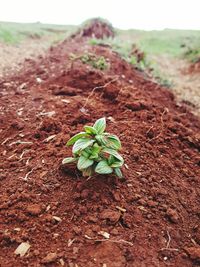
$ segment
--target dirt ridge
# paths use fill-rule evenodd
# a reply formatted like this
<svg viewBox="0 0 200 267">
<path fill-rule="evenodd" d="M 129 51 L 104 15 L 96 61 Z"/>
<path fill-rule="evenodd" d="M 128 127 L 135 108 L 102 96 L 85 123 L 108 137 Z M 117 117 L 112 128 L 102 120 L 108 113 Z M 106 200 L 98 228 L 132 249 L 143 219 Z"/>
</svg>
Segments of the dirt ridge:
<svg viewBox="0 0 200 267">
<path fill-rule="evenodd" d="M 200 228 L 199 222 L 200 210 L 200 192 L 199 188 L 200 178 L 199 134 L 200 120 L 175 102 L 173 94 L 168 90 L 151 81 L 123 60 L 108 47 L 88 45 L 87 38 L 78 36 L 67 40 L 49 50 L 44 57 L 26 62 L 20 74 L 0 80 L 1 108 L 1 152 L 2 172 L 0 180 L 0 265 L 8 267 L 15 266 L 77 266 L 82 267 L 105 266 L 109 267 L 174 266 L 192 267 L 199 264 Z M 65 144 L 69 137 L 81 130 L 85 123 L 91 124 L 100 116 L 106 116 L 108 125 L 108 131 L 118 135 L 122 142 L 122 154 L 127 164 L 122 168 L 126 181 L 119 181 L 113 176 L 93 177 L 89 180 L 84 179 L 74 167 L 61 167 L 61 162 L 64 157 L 71 154 L 70 148 L 66 148 Z M 72 53 L 79 56 L 87 51 L 105 57 L 111 66 L 108 70 L 100 71 L 77 60 L 73 64 L 69 57 Z M 15 256 L 14 251 L 22 242 L 29 242 L 30 248 L 24 257 Z M 109 233 L 110 237 L 107 241 L 103 232 Z"/>
</svg>

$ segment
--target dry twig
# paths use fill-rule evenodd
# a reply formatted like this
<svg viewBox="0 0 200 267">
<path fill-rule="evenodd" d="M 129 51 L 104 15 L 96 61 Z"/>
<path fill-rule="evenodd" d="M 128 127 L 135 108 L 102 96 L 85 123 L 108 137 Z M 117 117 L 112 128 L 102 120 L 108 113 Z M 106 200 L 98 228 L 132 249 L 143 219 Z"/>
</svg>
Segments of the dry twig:
<svg viewBox="0 0 200 267">
<path fill-rule="evenodd" d="M 103 242 L 107 241 L 108 242 L 119 243 L 123 243 L 128 245 L 133 246 L 133 243 L 130 242 L 122 239 L 117 240 L 111 239 L 94 239 L 95 242 Z"/>
<path fill-rule="evenodd" d="M 168 238 L 167 243 L 165 248 L 162 248 L 159 250 L 163 251 L 164 250 L 175 251 L 179 251 L 179 249 L 174 248 L 170 248 L 171 238 L 170 233 L 169 235 L 169 231 L 167 231 L 167 236 Z"/>
<path fill-rule="evenodd" d="M 25 181 L 29 180 L 28 179 L 28 176 L 32 173 L 35 168 L 32 169 L 32 170 L 27 173 L 23 179 Z"/>
<path fill-rule="evenodd" d="M 24 141 L 18 140 L 17 141 L 10 143 L 9 146 L 11 146 L 15 144 L 33 144 L 33 142 Z"/>
<path fill-rule="evenodd" d="M 168 108 L 165 107 L 165 108 L 161 115 L 161 129 L 159 134 L 148 141 L 151 142 L 153 140 L 154 140 L 160 137 L 163 132 L 164 128 L 164 124 L 163 117 L 165 114 L 169 112 Z M 152 128 L 154 127 L 152 125 L 149 130 L 148 129 L 147 134 L 151 129 Z"/>
<path fill-rule="evenodd" d="M 128 245 L 133 246 L 133 243 L 130 242 L 122 239 L 117 240 L 115 239 L 97 239 L 90 237 L 86 235 L 85 234 L 85 238 L 88 238 L 86 239 L 91 240 L 95 242 L 107 242 L 105 241 L 109 242 L 118 243 L 123 243 Z"/>
</svg>

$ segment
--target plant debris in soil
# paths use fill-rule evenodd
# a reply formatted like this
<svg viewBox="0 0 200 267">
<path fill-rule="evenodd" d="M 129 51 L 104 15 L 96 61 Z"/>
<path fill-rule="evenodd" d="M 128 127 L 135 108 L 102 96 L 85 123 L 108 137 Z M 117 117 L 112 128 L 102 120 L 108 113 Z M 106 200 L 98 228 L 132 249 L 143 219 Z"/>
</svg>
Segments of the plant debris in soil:
<svg viewBox="0 0 200 267">
<path fill-rule="evenodd" d="M 89 20 L 87 24 L 87 21 L 84 27 L 83 27 L 72 36 L 74 37 L 78 37 L 76 36 L 85 37 L 90 37 L 99 39 L 108 38 L 113 38 L 115 34 L 112 25 L 101 19 L 96 18 L 96 19 Z"/>
<path fill-rule="evenodd" d="M 146 78 L 143 73 L 136 70 L 108 47 L 88 45 L 88 37 L 79 35 L 67 39 L 59 45 L 50 48 L 46 55 L 36 60 L 26 61 L 20 73 L 0 80 L 1 163 L 0 190 L 0 266 L 6 267 L 17 266 L 56 266 L 85 267 L 102 266 L 106 267 L 177 266 L 191 267 L 200 265 L 200 233 L 200 121 L 184 107 L 177 104 L 171 92 Z M 108 119 L 108 131 L 118 135 L 122 143 L 121 153 L 125 160 L 123 172 L 125 178 L 122 182 L 111 176 L 94 176 L 89 179 L 83 178 L 74 166 L 61 166 L 62 159 L 70 154 L 70 149 L 65 146 L 67 140 L 82 129 L 85 124 L 93 124 L 95 120 L 104 116 Z M 110 68 L 103 71 L 98 70 L 79 61 L 74 62 L 73 68 L 70 59 L 70 54 L 81 54 L 86 51 L 105 57 L 109 62 Z"/>
</svg>

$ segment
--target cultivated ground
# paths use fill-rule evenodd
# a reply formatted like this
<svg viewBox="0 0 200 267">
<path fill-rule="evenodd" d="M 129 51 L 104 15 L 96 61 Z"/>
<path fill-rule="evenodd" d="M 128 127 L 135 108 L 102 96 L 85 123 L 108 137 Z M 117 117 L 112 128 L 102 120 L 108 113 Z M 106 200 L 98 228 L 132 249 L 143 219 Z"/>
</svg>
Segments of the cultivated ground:
<svg viewBox="0 0 200 267">
<path fill-rule="evenodd" d="M 191 267 L 200 265 L 200 156 L 200 120 L 184 106 L 176 102 L 172 91 L 154 82 L 148 76 L 123 59 L 107 45 L 91 45 L 91 32 L 95 35 L 100 29 L 94 25 L 85 35 L 81 32 L 52 47 L 40 57 L 25 61 L 22 68 L 17 72 L 0 77 L 0 121 L 2 126 L 0 133 L 1 144 L 0 209 L 0 266 L 6 267 L 19 266 L 115 267 L 139 267 L 145 266 L 157 267 L 176 266 Z M 112 175 L 94 176 L 89 179 L 83 178 L 74 166 L 61 166 L 62 158 L 71 155 L 71 150 L 65 146 L 66 141 L 73 135 L 81 130 L 86 123 L 91 124 L 97 119 L 104 116 L 107 120 L 108 131 L 118 135 L 122 142 L 121 153 L 126 161 L 123 170 L 125 179 L 121 181 Z M 83 62 L 81 56 L 91 54 L 105 59 L 107 68 L 101 70 Z M 19 252 L 20 245 L 26 248 Z M 105 27 L 100 28 L 104 33 Z"/>
<path fill-rule="evenodd" d="M 147 68 L 154 68 L 149 74 L 153 80 L 170 87 L 176 95 L 178 101 L 187 106 L 195 114 L 200 114 L 200 77 L 199 72 L 191 71 L 188 72 L 191 62 L 200 56 L 199 49 L 195 49 L 200 46 L 200 31 L 176 30 L 152 31 L 149 32 L 136 30 L 131 30 L 127 31 L 117 30 L 116 35 L 114 39 L 107 38 L 102 41 L 97 42 L 111 45 L 114 50 L 120 53 L 125 59 L 135 64 L 135 60 L 131 61 L 131 53 L 134 43 L 145 55 L 145 64 L 141 66 L 147 72 Z M 24 60 L 34 59 L 38 56 L 43 54 L 49 47 L 63 40 L 78 28 L 74 26 L 47 25 L 39 23 L 28 24 L 10 23 L 0 22 L 0 77 L 9 73 L 19 71 L 23 64 Z M 91 37 L 88 41 L 90 44 L 95 43 L 95 38 Z M 189 53 L 187 57 L 184 54 L 194 50 L 196 53 Z"/>
</svg>

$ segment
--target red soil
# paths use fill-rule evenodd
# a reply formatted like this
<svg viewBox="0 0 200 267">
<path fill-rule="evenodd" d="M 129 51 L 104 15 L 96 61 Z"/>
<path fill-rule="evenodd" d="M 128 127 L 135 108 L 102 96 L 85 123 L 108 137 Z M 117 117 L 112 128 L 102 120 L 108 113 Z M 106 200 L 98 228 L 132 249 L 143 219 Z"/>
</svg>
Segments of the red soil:
<svg viewBox="0 0 200 267">
<path fill-rule="evenodd" d="M 188 71 L 190 73 L 200 73 L 200 57 L 196 62 L 191 64 Z"/>
<path fill-rule="evenodd" d="M 1 107 L 1 141 L 0 216 L 0 267 L 25 266 L 67 266 L 90 267 L 97 266 L 117 267 L 168 266 L 185 267 L 198 266 L 200 258 L 200 154 L 200 120 L 182 107 L 177 105 L 171 92 L 144 78 L 142 73 L 135 70 L 107 47 L 90 47 L 87 43 L 87 38 L 70 38 L 57 46 L 50 49 L 46 56 L 30 62 L 25 62 L 21 75 L 0 81 Z M 92 177 L 89 181 L 82 177 L 75 167 L 61 167 L 61 162 L 64 157 L 71 155 L 71 149 L 64 146 L 66 141 L 81 129 L 85 123 L 90 124 L 102 116 L 106 116 L 108 124 L 108 131 L 118 135 L 122 142 L 123 147 L 121 151 L 126 163 L 123 169 L 125 181 L 118 181 L 115 177 L 109 176 Z M 69 58 L 70 52 L 79 55 L 86 50 L 106 57 L 110 63 L 110 69 L 103 72 L 83 64 L 78 59 L 72 66 Z M 15 256 L 14 252 L 21 242 L 29 242 L 31 247 L 24 257 Z M 99 231 L 107 232 L 111 237 L 107 240 Z M 103 86 L 94 90 L 95 86 Z"/>
</svg>

